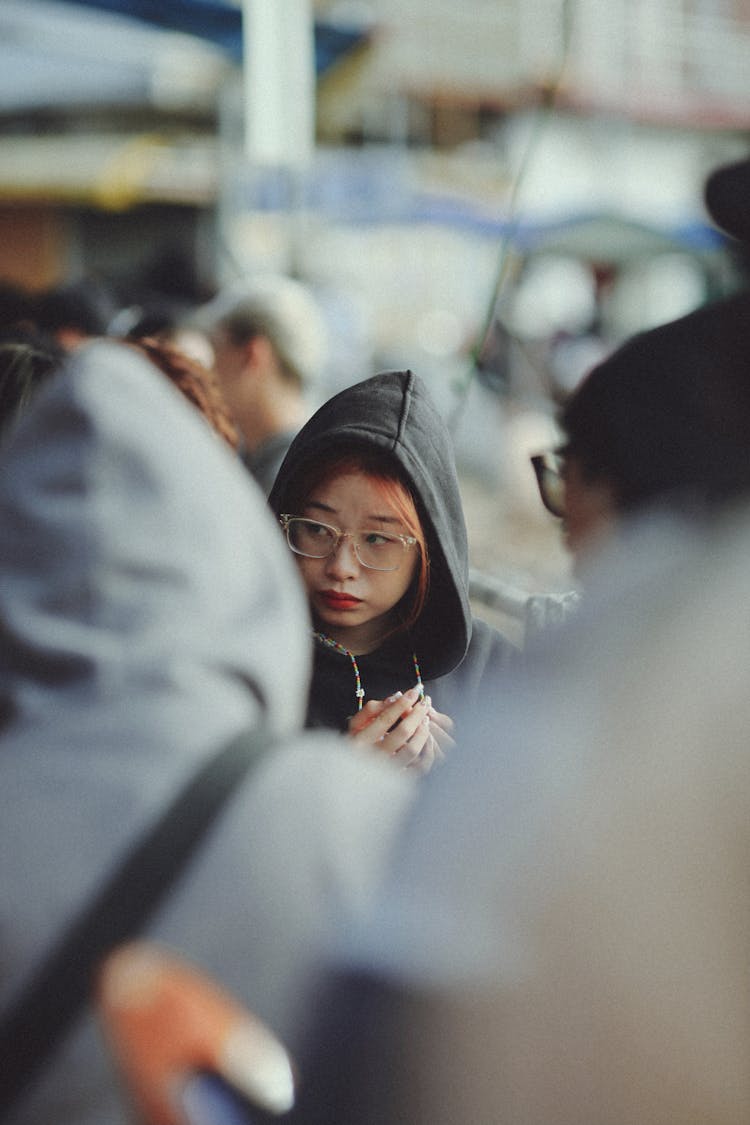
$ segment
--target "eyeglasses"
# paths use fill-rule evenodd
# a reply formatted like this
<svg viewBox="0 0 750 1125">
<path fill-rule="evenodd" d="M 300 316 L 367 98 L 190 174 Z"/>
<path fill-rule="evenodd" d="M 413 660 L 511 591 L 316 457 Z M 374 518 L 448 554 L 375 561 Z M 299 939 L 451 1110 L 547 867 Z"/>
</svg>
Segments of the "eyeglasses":
<svg viewBox="0 0 750 1125">
<path fill-rule="evenodd" d="M 557 518 L 564 518 L 566 514 L 565 497 L 565 484 L 563 474 L 563 459 L 560 454 L 553 452 L 547 452 L 534 455 L 530 458 L 535 474 L 541 499 L 546 509 Z"/>
<path fill-rule="evenodd" d="M 394 571 L 399 568 L 407 551 L 417 543 L 416 537 L 389 533 L 379 530 L 361 530 L 353 532 L 344 532 L 335 527 L 310 519 L 282 514 L 279 521 L 286 534 L 288 544 L 292 551 L 304 557 L 320 559 L 328 557 L 336 552 L 342 540 L 351 538 L 357 560 L 366 568 L 381 571 Z"/>
</svg>

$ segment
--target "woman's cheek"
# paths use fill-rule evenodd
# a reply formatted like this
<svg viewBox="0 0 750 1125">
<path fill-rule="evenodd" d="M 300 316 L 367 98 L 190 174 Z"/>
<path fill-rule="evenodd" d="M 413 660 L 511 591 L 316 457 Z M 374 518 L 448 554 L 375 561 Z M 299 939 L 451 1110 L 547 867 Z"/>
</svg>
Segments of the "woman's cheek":
<svg viewBox="0 0 750 1125">
<path fill-rule="evenodd" d="M 311 560 L 303 559 L 296 555 L 295 562 L 307 592 L 310 593 L 314 588 L 314 562 L 311 566 Z"/>
</svg>

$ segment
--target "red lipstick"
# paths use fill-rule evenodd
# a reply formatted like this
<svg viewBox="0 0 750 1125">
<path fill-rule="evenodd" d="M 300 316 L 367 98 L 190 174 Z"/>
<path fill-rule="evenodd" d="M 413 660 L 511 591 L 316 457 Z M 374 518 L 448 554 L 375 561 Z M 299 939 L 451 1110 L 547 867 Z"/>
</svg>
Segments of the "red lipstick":
<svg viewBox="0 0 750 1125">
<path fill-rule="evenodd" d="M 320 591 L 318 596 L 329 608 L 333 609 L 344 610 L 356 608 L 361 603 L 361 599 L 356 598 L 351 595 L 331 590 Z"/>
</svg>

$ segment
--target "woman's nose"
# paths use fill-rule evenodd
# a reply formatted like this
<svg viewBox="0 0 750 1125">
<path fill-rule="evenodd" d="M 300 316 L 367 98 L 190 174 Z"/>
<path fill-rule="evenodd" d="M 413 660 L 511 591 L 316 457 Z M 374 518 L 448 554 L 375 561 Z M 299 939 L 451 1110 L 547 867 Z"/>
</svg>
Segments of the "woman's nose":
<svg viewBox="0 0 750 1125">
<path fill-rule="evenodd" d="M 353 538 L 342 536 L 335 548 L 327 558 L 327 572 L 338 577 L 349 576 L 358 573 L 360 564 L 355 551 Z"/>
</svg>

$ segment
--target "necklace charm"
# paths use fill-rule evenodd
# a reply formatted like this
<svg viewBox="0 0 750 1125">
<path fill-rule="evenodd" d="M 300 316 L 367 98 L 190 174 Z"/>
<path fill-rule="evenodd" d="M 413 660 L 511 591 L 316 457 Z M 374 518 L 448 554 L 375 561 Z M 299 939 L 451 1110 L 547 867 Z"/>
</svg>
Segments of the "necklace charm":
<svg viewBox="0 0 750 1125">
<path fill-rule="evenodd" d="M 362 709 L 365 696 L 365 691 L 361 682 L 360 672 L 355 655 L 338 642 L 321 632 L 314 631 L 313 636 L 323 644 L 350 659 L 355 676 L 355 696 L 357 700 L 357 711 Z M 416 654 L 412 652 L 412 659 L 417 681 L 420 699 L 424 699 L 425 694 L 419 665 Z"/>
</svg>

